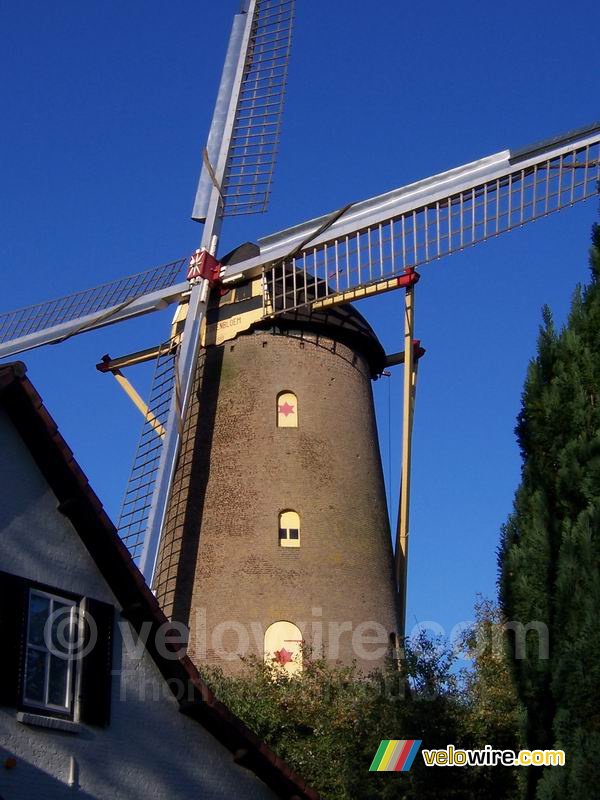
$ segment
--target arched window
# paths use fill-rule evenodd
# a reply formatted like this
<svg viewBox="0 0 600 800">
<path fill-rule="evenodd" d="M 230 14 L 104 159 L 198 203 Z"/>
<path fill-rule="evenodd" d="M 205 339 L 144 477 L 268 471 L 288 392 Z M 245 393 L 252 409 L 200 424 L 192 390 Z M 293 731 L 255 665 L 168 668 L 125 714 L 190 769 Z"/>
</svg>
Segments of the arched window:
<svg viewBox="0 0 600 800">
<path fill-rule="evenodd" d="M 264 657 L 266 663 L 273 666 L 278 665 L 282 667 L 291 675 L 302 670 L 302 635 L 300 629 L 294 624 L 288 621 L 277 621 L 269 626 L 265 632 L 264 639 Z"/>
<path fill-rule="evenodd" d="M 293 392 L 285 391 L 278 394 L 277 399 L 277 427 L 298 428 L 298 403 L 296 395 Z"/>
<path fill-rule="evenodd" d="M 288 510 L 279 513 L 279 544 L 283 547 L 300 547 L 300 518 L 296 511 Z"/>
</svg>

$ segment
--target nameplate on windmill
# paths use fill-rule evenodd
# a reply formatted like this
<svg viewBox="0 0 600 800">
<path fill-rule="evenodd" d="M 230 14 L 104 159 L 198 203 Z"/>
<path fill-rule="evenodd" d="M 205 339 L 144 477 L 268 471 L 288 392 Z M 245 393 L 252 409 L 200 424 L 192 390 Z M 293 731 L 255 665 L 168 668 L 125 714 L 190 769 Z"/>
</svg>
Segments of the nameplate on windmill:
<svg viewBox="0 0 600 800">
<path fill-rule="evenodd" d="M 209 306 L 206 316 L 206 323 L 203 329 L 202 346 L 219 345 L 234 338 L 240 333 L 246 331 L 254 324 L 260 321 L 263 317 L 263 307 L 262 284 L 261 279 L 258 278 L 237 286 L 230 292 L 216 300 L 214 305 Z"/>
</svg>

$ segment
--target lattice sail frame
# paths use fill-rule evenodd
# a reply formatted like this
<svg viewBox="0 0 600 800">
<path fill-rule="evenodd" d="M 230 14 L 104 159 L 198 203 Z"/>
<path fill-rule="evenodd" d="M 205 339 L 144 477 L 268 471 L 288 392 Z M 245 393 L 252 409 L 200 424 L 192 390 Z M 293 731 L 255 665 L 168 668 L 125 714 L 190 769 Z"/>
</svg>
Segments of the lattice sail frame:
<svg viewBox="0 0 600 800">
<path fill-rule="evenodd" d="M 185 259 L 180 259 L 164 265 L 63 297 L 19 309 L 0 315 L 0 343 L 21 342 L 23 347 L 0 348 L 0 357 L 54 341 L 58 341 L 89 329 L 96 328 L 108 323 L 111 316 L 119 311 L 125 312 L 126 308 L 136 300 L 175 285 L 177 279 L 181 279 Z M 35 338 L 36 334 L 53 330 L 56 336 L 46 335 Z"/>
<path fill-rule="evenodd" d="M 290 52 L 294 11 L 294 0 L 258 0 L 250 40 L 227 163 L 221 188 L 224 202 L 224 216 L 265 212 L 267 208 L 278 150 Z"/>
<path fill-rule="evenodd" d="M 161 345 L 156 361 L 148 405 L 148 409 L 139 440 L 129 480 L 122 503 L 118 526 L 119 534 L 128 548 L 135 562 L 139 566 L 144 546 L 149 516 L 158 473 L 168 416 L 173 399 L 176 373 L 176 343 L 171 340 Z"/>
<path fill-rule="evenodd" d="M 263 265 L 265 316 L 272 316 L 308 305 L 317 308 L 350 301 L 396 288 L 400 277 L 407 269 L 431 262 L 596 195 L 600 178 L 600 136 L 597 129 L 593 139 L 580 146 L 566 146 L 560 151 L 541 159 L 530 151 L 504 152 L 435 178 L 420 182 L 352 207 L 325 232 L 295 253 L 294 243 L 308 225 L 288 231 L 287 246 L 292 254 Z M 445 183 L 454 183 L 461 170 L 466 173 L 485 172 L 485 180 L 465 180 L 466 187 L 449 192 Z M 267 246 L 262 260 L 267 262 L 268 254 L 286 246 L 284 233 L 264 240 Z M 369 204 L 378 208 L 369 215 L 375 220 L 369 224 L 352 223 L 354 210 L 357 218 L 368 217 L 360 208 Z M 421 193 L 428 194 L 426 203 L 414 202 Z M 314 230 L 324 222 L 321 218 L 312 222 Z M 435 180 L 441 187 L 435 192 Z M 331 235 L 340 228 L 341 234 Z"/>
</svg>

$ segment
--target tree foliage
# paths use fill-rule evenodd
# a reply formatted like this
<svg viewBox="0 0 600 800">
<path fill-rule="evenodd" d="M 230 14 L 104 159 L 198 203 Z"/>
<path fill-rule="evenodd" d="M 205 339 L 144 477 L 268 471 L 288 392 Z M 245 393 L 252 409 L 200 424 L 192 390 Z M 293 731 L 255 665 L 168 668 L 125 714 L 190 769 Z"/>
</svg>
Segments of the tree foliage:
<svg viewBox="0 0 600 800">
<path fill-rule="evenodd" d="M 544 309 L 537 354 L 528 369 L 516 431 L 523 461 L 521 482 L 516 494 L 513 512 L 504 529 L 500 557 L 501 601 L 505 615 L 526 625 L 535 620 L 548 626 L 549 658 L 540 658 L 537 638 L 529 633 L 523 659 L 513 650 L 513 670 L 520 699 L 527 709 L 522 735 L 529 749 L 559 748 L 566 751 L 565 768 L 529 768 L 525 797 L 567 800 L 585 795 L 600 782 L 600 627 L 597 622 L 600 605 L 600 226 L 595 225 L 592 232 L 591 281 L 585 288 L 578 287 L 573 298 L 567 325 L 557 332 L 549 309 Z"/>
<path fill-rule="evenodd" d="M 304 671 L 290 679 L 284 671 L 253 659 L 246 660 L 244 673 L 237 677 L 226 677 L 220 670 L 205 668 L 202 672 L 217 695 L 327 800 L 347 800 L 351 798 L 391 800 L 442 798 L 454 800 L 485 796 L 492 800 L 514 798 L 515 770 L 506 768 L 462 767 L 427 768 L 419 754 L 408 773 L 376 773 L 367 771 L 382 739 L 420 738 L 426 748 L 445 748 L 448 744 L 479 748 L 487 744 L 516 748 L 516 700 L 506 676 L 506 661 L 498 651 L 492 652 L 491 639 L 483 649 L 480 629 L 498 624 L 491 605 L 481 604 L 477 613 L 477 626 L 465 637 L 464 646 L 473 656 L 474 669 L 463 673 L 457 669 L 457 657 L 446 641 L 430 638 L 424 633 L 407 643 L 399 670 L 390 667 L 365 676 L 355 667 L 336 666 L 304 653 Z"/>
</svg>

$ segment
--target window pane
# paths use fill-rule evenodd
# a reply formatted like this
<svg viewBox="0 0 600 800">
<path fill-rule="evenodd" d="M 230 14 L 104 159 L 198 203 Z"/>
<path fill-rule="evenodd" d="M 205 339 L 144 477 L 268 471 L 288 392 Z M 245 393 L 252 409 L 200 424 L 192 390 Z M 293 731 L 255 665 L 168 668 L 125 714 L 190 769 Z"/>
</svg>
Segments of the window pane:
<svg viewBox="0 0 600 800">
<path fill-rule="evenodd" d="M 53 600 L 51 637 L 52 651 L 64 654 L 68 654 L 72 648 L 68 647 L 73 640 L 74 642 L 73 606 Z"/>
<path fill-rule="evenodd" d="M 282 528 L 280 528 L 279 531 L 279 538 L 282 539 L 286 539 L 287 537 L 287 530 Z"/>
<path fill-rule="evenodd" d="M 37 702 L 44 703 L 44 690 L 45 664 L 46 656 L 44 652 L 29 649 L 27 652 L 26 669 L 25 695 L 27 699 Z"/>
<path fill-rule="evenodd" d="M 299 530 L 297 529 L 290 529 L 289 532 L 289 538 L 292 539 L 299 539 Z"/>
<path fill-rule="evenodd" d="M 39 645 L 44 645 L 44 628 L 50 612 L 50 602 L 48 598 L 32 593 L 30 597 L 29 622 L 29 628 L 28 639 L 29 643 Z"/>
<path fill-rule="evenodd" d="M 67 696 L 69 672 L 71 661 L 57 656 L 50 656 L 50 671 L 48 693 L 48 703 L 67 708 L 69 704 Z"/>
<path fill-rule="evenodd" d="M 248 283 L 237 286 L 235 290 L 235 301 L 238 302 L 242 300 L 246 300 L 251 298 L 252 294 L 252 285 L 250 281 Z"/>
</svg>

